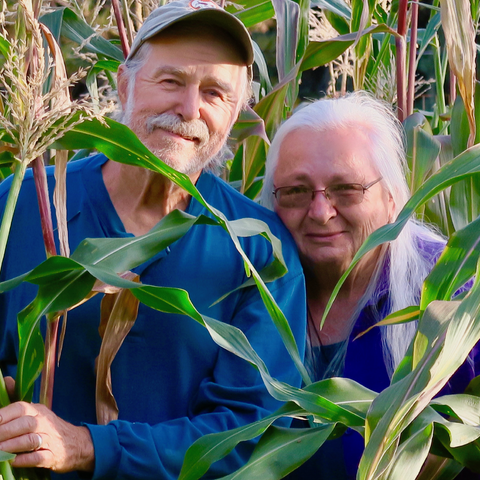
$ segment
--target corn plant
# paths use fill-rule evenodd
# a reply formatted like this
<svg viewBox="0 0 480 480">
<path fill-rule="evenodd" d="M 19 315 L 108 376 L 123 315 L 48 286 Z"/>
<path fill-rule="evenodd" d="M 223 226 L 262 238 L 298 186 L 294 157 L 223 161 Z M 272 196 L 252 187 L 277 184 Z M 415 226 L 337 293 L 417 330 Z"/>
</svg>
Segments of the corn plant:
<svg viewBox="0 0 480 480">
<path fill-rule="evenodd" d="M 258 91 L 255 105 L 244 112 L 233 130 L 234 158 L 223 176 L 252 199 L 261 191 L 265 156 L 276 129 L 298 105 L 299 82 L 304 71 L 341 60 L 349 63 L 354 87 L 383 92 L 384 97 L 395 101 L 407 132 L 412 197 L 396 221 L 373 233 L 357 254 L 347 274 L 363 254 L 382 243 L 396 238 L 406 221 L 417 212 L 438 224 L 451 238 L 443 255 L 426 282 L 419 306 L 392 315 L 384 324 L 419 319 L 419 329 L 389 388 L 377 394 L 348 379 L 329 379 L 311 385 L 283 315 L 272 301 L 264 283 L 284 273 L 280 245 L 263 226 L 249 222 L 229 223 L 221 213 L 208 206 L 187 178 L 169 168 L 151 154 L 125 126 L 98 117 L 101 101 L 98 80 L 101 74 L 114 89 L 114 72 L 127 53 L 132 36 L 152 5 L 132 4 L 113 2 L 121 47 L 98 35 L 77 3 L 41 14 L 40 3 L 22 2 L 18 13 L 29 12 L 28 20 L 18 20 L 13 38 L 5 29 L 0 39 L 0 52 L 4 56 L 2 84 L 7 92 L 1 105 L 0 154 L 4 166 L 14 162 L 16 182 L 21 183 L 21 172 L 48 147 L 59 150 L 96 149 L 111 158 L 129 158 L 129 163 L 159 172 L 187 190 L 211 212 L 214 220 L 174 212 L 134 247 L 129 240 L 94 240 L 84 243 L 70 257 L 65 249 L 59 257 L 47 246 L 50 258 L 35 269 L 0 285 L 2 292 L 26 280 L 39 286 L 39 292 L 29 309 L 19 314 L 19 327 L 31 341 L 21 344 L 17 389 L 21 397 L 28 399 L 30 390 L 43 365 L 44 349 L 38 322 L 44 314 L 51 319 L 97 292 L 129 290 L 136 299 L 154 308 L 183 313 L 205 326 L 220 345 L 245 359 L 259 370 L 270 394 L 285 404 L 278 412 L 252 425 L 200 439 L 188 451 L 180 479 L 200 478 L 212 463 L 232 450 L 238 443 L 262 435 L 249 463 L 228 478 L 281 478 L 303 462 L 326 441 L 352 428 L 364 435 L 367 446 L 358 472 L 359 479 L 388 478 L 453 478 L 464 465 L 478 472 L 479 383 L 474 381 L 465 394 L 434 398 L 480 338 L 478 313 L 478 182 L 480 171 L 478 139 L 474 74 L 475 34 L 479 17 L 478 1 L 434 0 L 425 30 L 417 27 L 419 2 L 346 1 L 342 0 L 240 0 L 226 7 L 250 28 L 275 16 L 277 29 L 276 56 L 278 83 L 272 86 L 263 53 L 256 47 Z M 191 303 L 186 292 L 139 284 L 124 274 L 176 239 L 197 223 L 213 223 L 227 230 L 242 256 L 305 382 L 303 390 L 273 379 L 240 331 L 201 315 Z M 16 111 L 8 103 L 20 87 L 11 86 L 21 71 L 26 85 L 37 85 L 32 98 L 44 98 L 43 87 L 48 80 L 41 61 L 34 70 L 14 64 L 41 55 L 43 46 L 38 33 L 41 28 L 48 39 L 51 56 L 62 39 L 78 44 L 78 52 L 91 62 L 85 80 L 92 99 L 87 122 L 70 102 L 67 115 L 53 116 L 36 138 L 35 156 L 22 156 L 23 138 L 11 125 L 21 124 L 8 119 Z M 269 272 L 256 272 L 237 243 L 247 225 L 250 232 L 266 234 L 272 241 L 277 261 Z M 415 72 L 425 52 L 433 52 L 437 100 L 433 112 L 414 112 Z M 333 37 L 311 40 L 309 22 L 313 7 L 335 31 Z M 307 416 L 317 428 L 290 430 L 272 425 L 277 417 Z M 477 279 L 462 302 L 451 302 L 452 293 L 475 274 Z M 441 469 L 432 462 L 419 472 L 433 445 L 442 445 Z M 451 70 L 448 87 L 458 85 L 459 95 L 452 106 L 447 105 L 443 92 L 447 82 L 447 67 Z M 53 115 L 56 109 L 46 98 L 41 115 Z M 32 49 L 39 53 L 19 56 L 18 47 Z M 36 122 L 22 124 L 28 135 L 35 130 Z M 395 71 L 397 90 L 392 93 L 390 73 Z M 38 108 L 29 115 L 38 120 Z M 10 40 L 29 37 L 23 43 Z M 8 224 L 9 214 L 5 213 L 3 223 Z M 95 288 L 96 278 L 104 283 Z M 122 138 L 121 146 L 114 139 Z M 41 217 L 49 218 L 48 210 Z"/>
</svg>

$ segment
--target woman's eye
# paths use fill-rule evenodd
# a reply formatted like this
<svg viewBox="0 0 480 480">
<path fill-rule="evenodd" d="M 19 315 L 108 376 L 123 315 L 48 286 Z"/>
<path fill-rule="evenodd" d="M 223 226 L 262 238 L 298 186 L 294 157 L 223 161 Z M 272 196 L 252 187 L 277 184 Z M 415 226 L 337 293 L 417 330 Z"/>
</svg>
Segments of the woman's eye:
<svg viewBox="0 0 480 480">
<path fill-rule="evenodd" d="M 290 187 L 284 191 L 284 195 L 294 195 L 303 194 L 307 192 L 308 192 L 308 188 L 303 186 L 293 186 L 295 187 Z"/>
<path fill-rule="evenodd" d="M 348 194 L 357 192 L 359 190 L 358 185 L 354 184 L 341 184 L 339 185 L 331 186 L 330 189 L 333 192 L 343 194 Z"/>
</svg>

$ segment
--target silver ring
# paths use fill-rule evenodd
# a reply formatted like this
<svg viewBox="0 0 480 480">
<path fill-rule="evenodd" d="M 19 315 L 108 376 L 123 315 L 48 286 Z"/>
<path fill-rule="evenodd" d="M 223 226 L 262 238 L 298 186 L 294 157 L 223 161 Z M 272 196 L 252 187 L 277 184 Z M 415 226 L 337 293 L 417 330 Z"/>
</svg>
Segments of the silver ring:
<svg viewBox="0 0 480 480">
<path fill-rule="evenodd" d="M 40 449 L 43 443 L 43 439 L 41 435 L 37 433 L 35 433 L 35 434 L 37 438 L 38 442 L 37 446 L 32 450 L 35 451 L 36 451 Z"/>
</svg>

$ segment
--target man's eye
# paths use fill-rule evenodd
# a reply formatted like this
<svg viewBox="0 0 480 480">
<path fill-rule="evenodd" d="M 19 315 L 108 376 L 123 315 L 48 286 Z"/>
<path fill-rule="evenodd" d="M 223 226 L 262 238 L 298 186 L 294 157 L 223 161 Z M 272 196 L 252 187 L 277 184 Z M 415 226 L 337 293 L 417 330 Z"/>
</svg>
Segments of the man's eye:
<svg viewBox="0 0 480 480">
<path fill-rule="evenodd" d="M 207 90 L 206 92 L 210 97 L 221 98 L 221 93 L 216 90 Z"/>
<path fill-rule="evenodd" d="M 179 84 L 178 80 L 171 78 L 167 78 L 162 80 L 162 83 L 168 85 L 177 85 Z"/>
</svg>

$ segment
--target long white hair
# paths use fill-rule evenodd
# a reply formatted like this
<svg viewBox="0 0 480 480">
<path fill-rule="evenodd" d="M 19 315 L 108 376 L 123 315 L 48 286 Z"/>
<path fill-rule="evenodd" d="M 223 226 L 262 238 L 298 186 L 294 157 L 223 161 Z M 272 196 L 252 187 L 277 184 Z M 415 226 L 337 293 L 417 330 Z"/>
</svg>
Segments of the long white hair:
<svg viewBox="0 0 480 480">
<path fill-rule="evenodd" d="M 285 138 L 290 132 L 302 128 L 307 128 L 317 132 L 338 128 L 353 128 L 362 130 L 371 140 L 371 160 L 383 178 L 382 183 L 393 199 L 395 219 L 411 195 L 406 180 L 408 168 L 405 151 L 403 127 L 388 105 L 374 98 L 366 92 L 355 92 L 340 98 L 319 100 L 295 112 L 278 130 L 268 152 L 261 203 L 272 210 L 274 206 L 273 179 L 278 162 L 280 149 Z M 390 313 L 418 303 L 422 284 L 431 269 L 434 259 L 427 257 L 421 246 L 425 243 L 446 243 L 432 228 L 420 224 L 417 220 L 411 219 L 406 225 L 397 239 L 384 248 L 377 263 L 377 270 L 372 277 L 366 292 L 357 309 L 356 316 L 367 302 L 380 293 L 377 288 L 381 271 L 388 261 L 389 271 Z M 415 322 L 382 328 L 383 357 L 390 376 L 404 355 L 415 332 Z"/>
</svg>

